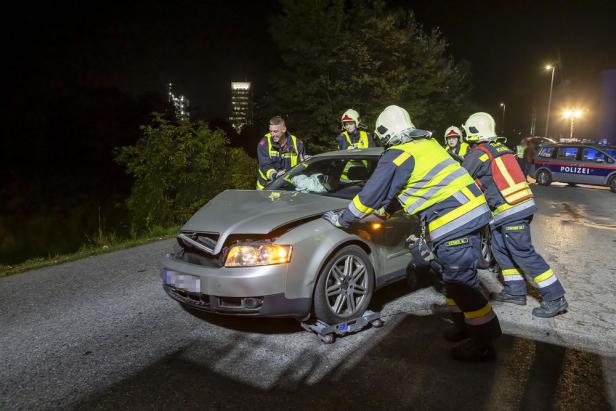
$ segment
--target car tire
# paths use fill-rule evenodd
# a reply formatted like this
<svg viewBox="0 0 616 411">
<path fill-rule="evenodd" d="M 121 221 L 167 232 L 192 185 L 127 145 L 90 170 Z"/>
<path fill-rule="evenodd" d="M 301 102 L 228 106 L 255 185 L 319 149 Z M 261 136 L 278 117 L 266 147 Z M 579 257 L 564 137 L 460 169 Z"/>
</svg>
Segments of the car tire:
<svg viewBox="0 0 616 411">
<path fill-rule="evenodd" d="M 495 264 L 495 260 L 491 250 L 491 232 L 489 227 L 485 227 L 480 233 L 481 247 L 481 258 L 479 262 L 478 267 L 482 269 L 488 269 L 492 268 Z"/>
<path fill-rule="evenodd" d="M 313 307 L 315 318 L 329 324 L 336 324 L 360 317 L 368 307 L 375 287 L 374 270 L 367 254 L 362 248 L 356 245 L 349 245 L 339 250 L 332 256 L 321 270 L 315 288 L 313 302 Z"/>
<path fill-rule="evenodd" d="M 611 191 L 611 192 L 616 193 L 616 176 L 613 176 L 610 180 L 609 186 Z"/>
<path fill-rule="evenodd" d="M 542 169 L 536 172 L 536 180 L 538 184 L 545 186 L 549 186 L 552 182 L 552 177 L 550 172 L 546 170 Z"/>
</svg>

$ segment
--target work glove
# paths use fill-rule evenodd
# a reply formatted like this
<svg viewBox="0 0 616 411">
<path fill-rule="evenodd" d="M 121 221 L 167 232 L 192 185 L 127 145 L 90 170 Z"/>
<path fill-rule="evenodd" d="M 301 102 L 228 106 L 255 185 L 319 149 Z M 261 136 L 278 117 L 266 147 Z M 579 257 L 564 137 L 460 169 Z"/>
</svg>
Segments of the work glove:
<svg viewBox="0 0 616 411">
<path fill-rule="evenodd" d="M 341 214 L 342 216 L 343 210 L 339 210 L 335 211 L 328 211 L 321 217 L 336 227 L 341 228 L 342 228 L 342 226 L 339 221 Z"/>
<path fill-rule="evenodd" d="M 391 216 L 390 215 L 386 210 L 385 207 L 382 207 L 380 208 L 374 212 L 375 213 L 373 214 L 382 219 L 387 219 Z"/>
</svg>

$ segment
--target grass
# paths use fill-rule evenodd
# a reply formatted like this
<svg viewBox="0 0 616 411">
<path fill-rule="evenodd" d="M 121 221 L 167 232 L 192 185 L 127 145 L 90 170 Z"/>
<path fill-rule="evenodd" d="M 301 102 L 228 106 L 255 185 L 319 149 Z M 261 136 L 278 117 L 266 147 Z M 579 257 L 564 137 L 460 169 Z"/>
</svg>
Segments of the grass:
<svg viewBox="0 0 616 411">
<path fill-rule="evenodd" d="M 85 244 L 77 251 L 73 253 L 46 257 L 40 257 L 29 259 L 21 263 L 13 265 L 0 265 L 0 278 L 23 272 L 81 259 L 87 257 L 111 252 L 129 248 L 157 241 L 174 237 L 178 233 L 179 227 L 172 227 L 170 228 L 158 228 L 146 235 L 142 237 L 130 239 L 119 239 L 113 234 L 105 236 L 102 232 L 89 244 Z"/>
</svg>

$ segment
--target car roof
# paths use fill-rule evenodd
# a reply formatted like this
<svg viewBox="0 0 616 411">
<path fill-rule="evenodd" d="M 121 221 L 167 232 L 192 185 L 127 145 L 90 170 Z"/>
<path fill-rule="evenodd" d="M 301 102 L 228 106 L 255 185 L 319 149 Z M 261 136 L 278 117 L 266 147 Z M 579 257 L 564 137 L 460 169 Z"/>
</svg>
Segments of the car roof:
<svg viewBox="0 0 616 411">
<path fill-rule="evenodd" d="M 342 157 L 340 158 L 349 157 L 365 156 L 368 157 L 372 156 L 375 157 L 379 157 L 383 152 L 385 148 L 379 147 L 372 147 L 370 148 L 362 149 L 340 150 L 327 152 L 314 155 L 312 158 L 321 158 Z"/>
</svg>

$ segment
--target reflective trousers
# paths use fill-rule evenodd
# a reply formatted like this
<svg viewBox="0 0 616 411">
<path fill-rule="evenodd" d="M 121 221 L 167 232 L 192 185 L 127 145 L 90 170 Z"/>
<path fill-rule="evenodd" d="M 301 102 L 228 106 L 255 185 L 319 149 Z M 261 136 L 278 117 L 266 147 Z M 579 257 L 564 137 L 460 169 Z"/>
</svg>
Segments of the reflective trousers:
<svg viewBox="0 0 616 411">
<path fill-rule="evenodd" d="M 462 313 L 466 329 L 473 340 L 480 342 L 488 342 L 501 335 L 500 324 L 491 306 L 481 291 L 479 279 L 477 275 L 477 267 L 481 254 L 481 243 L 479 233 L 474 233 L 454 239 L 445 240 L 435 245 L 436 259 L 441 266 L 443 279 L 446 285 L 446 293 L 449 310 L 453 313 Z"/>
<path fill-rule="evenodd" d="M 511 295 L 526 295 L 527 291 L 526 286 L 525 275 L 531 278 L 534 286 L 538 287 L 544 300 L 551 301 L 562 297 L 565 292 L 560 282 L 548 264 L 535 250 L 532 244 L 530 228 L 532 217 L 528 217 L 496 227 L 491 227 L 492 241 L 492 252 L 501 269 L 504 282 L 504 291 Z"/>
</svg>

